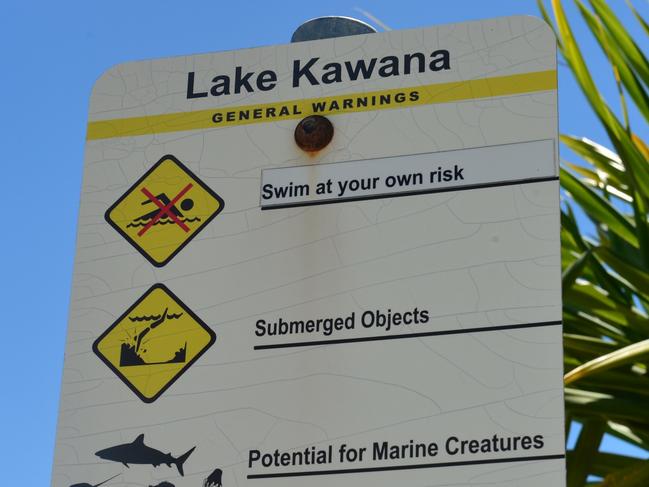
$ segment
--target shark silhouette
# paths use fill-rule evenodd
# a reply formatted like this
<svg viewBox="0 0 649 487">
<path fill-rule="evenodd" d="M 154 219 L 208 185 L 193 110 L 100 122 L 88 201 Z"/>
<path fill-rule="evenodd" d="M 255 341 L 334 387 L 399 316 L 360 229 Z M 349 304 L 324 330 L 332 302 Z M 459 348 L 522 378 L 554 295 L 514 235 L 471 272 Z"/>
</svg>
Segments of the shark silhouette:
<svg viewBox="0 0 649 487">
<path fill-rule="evenodd" d="M 115 478 L 121 474 L 118 474 L 104 481 L 94 485 L 92 485 L 88 483 L 79 483 L 71 485 L 70 487 L 98 487 Z"/>
<path fill-rule="evenodd" d="M 133 442 L 110 447 L 95 453 L 100 458 L 121 463 L 128 468 L 130 464 L 143 464 L 157 466 L 165 464 L 170 468 L 172 464 L 175 464 L 181 476 L 184 476 L 183 465 L 187 459 L 195 449 L 194 447 L 176 459 L 169 453 L 165 454 L 144 444 L 144 434 L 140 434 Z"/>
</svg>

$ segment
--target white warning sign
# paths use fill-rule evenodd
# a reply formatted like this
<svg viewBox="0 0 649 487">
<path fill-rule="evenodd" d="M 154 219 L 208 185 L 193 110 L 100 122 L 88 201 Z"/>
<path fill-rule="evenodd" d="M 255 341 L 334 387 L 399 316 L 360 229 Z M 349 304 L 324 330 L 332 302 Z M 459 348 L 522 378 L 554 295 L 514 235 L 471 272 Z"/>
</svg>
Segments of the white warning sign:
<svg viewBox="0 0 649 487">
<path fill-rule="evenodd" d="M 98 80 L 91 98 L 74 279 L 52 485 L 260 487 L 527 486 L 565 486 L 557 130 L 556 48 L 551 30 L 535 17 L 508 18 L 124 64 L 112 68 Z"/>
</svg>

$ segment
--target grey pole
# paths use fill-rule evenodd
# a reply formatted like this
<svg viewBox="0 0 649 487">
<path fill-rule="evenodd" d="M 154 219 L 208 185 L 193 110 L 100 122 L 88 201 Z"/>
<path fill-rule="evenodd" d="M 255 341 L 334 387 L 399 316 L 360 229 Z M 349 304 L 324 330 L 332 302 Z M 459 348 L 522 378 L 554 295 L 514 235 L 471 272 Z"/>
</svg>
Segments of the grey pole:
<svg viewBox="0 0 649 487">
<path fill-rule="evenodd" d="M 330 38 L 349 36 L 362 34 L 375 33 L 376 31 L 373 27 L 366 23 L 354 18 L 341 16 L 325 16 L 308 20 L 298 27 L 292 36 L 291 42 L 298 42 Z"/>
<path fill-rule="evenodd" d="M 317 17 L 305 22 L 297 28 L 291 39 L 292 43 L 314 40 L 357 35 L 362 34 L 375 33 L 376 31 L 373 27 L 366 23 L 353 18 L 340 16 Z M 296 127 L 294 137 L 296 144 L 304 151 L 310 153 L 318 152 L 328 145 L 334 134 L 334 128 L 332 124 L 326 117 L 319 115 L 311 115 L 301 120 Z"/>
</svg>

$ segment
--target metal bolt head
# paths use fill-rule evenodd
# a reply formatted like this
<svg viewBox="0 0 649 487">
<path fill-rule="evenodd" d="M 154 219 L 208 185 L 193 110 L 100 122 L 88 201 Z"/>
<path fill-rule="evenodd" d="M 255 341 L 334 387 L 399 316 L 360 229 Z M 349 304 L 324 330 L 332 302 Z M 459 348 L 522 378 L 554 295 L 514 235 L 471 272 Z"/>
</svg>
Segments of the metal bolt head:
<svg viewBox="0 0 649 487">
<path fill-rule="evenodd" d="M 319 151 L 326 147 L 333 138 L 334 130 L 332 123 L 326 117 L 319 115 L 312 115 L 306 117 L 299 122 L 295 130 L 294 137 L 297 144 L 301 149 L 307 152 L 314 152 Z"/>
</svg>

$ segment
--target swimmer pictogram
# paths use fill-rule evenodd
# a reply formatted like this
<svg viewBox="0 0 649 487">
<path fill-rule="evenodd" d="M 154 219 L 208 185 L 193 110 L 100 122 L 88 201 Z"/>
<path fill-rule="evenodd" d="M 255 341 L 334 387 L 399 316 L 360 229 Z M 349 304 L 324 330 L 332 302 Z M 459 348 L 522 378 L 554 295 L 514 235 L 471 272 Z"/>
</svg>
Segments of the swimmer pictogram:
<svg viewBox="0 0 649 487">
<path fill-rule="evenodd" d="M 162 225 L 170 223 L 179 225 L 186 232 L 191 231 L 185 222 L 192 222 L 201 221 L 201 217 L 189 218 L 184 218 L 183 213 L 176 207 L 176 203 L 194 186 L 189 182 L 173 200 L 169 200 L 168 196 L 165 193 L 155 196 L 144 186 L 141 190 L 147 198 L 141 205 L 153 203 L 158 207 L 158 209 L 137 217 L 126 227 L 133 227 L 142 226 L 143 228 L 137 232 L 139 237 L 143 236 L 153 225 Z M 180 203 L 180 208 L 186 212 L 190 211 L 194 205 L 192 198 L 184 198 Z"/>
<path fill-rule="evenodd" d="M 106 211 L 105 219 L 114 228 L 132 245 L 155 266 L 160 267 L 165 265 L 205 227 L 224 207 L 223 199 L 203 182 L 174 156 L 168 155 L 162 158 Z"/>
</svg>

